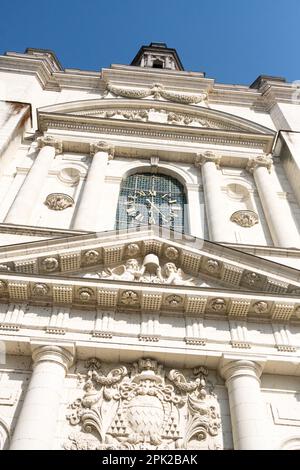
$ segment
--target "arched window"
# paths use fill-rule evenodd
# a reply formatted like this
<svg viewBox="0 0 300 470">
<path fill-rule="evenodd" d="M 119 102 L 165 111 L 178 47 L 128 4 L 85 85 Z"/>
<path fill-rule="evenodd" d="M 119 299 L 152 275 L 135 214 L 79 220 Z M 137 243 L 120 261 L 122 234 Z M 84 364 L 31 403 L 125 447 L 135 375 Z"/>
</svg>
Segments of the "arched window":
<svg viewBox="0 0 300 470">
<path fill-rule="evenodd" d="M 150 225 L 154 224 L 180 232 L 184 232 L 184 208 L 186 201 L 184 189 L 182 184 L 174 178 L 168 175 L 147 173 L 139 173 L 128 176 L 122 183 L 118 203 L 116 229 L 125 229 L 132 228 L 144 225 Z"/>
</svg>

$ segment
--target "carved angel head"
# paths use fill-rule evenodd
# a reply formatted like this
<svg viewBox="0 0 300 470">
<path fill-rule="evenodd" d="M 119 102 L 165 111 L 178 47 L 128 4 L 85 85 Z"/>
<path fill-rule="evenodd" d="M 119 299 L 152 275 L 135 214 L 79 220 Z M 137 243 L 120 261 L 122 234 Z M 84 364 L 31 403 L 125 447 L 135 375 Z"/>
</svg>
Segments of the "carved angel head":
<svg viewBox="0 0 300 470">
<path fill-rule="evenodd" d="M 125 266 L 127 271 L 134 271 L 134 272 L 139 270 L 139 264 L 137 260 L 135 259 L 129 259 L 128 261 L 127 259 Z"/>
<path fill-rule="evenodd" d="M 175 264 L 171 262 L 169 262 L 164 265 L 163 270 L 166 276 L 169 276 L 174 273 L 177 273 L 178 270 Z"/>
</svg>

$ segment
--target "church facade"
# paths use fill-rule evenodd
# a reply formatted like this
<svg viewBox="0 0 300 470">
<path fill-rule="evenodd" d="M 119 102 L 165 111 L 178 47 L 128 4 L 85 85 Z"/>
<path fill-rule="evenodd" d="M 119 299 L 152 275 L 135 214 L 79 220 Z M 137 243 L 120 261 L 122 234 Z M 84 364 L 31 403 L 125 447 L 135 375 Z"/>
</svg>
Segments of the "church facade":
<svg viewBox="0 0 300 470">
<path fill-rule="evenodd" d="M 160 42 L 141 47 L 130 65 L 113 65 L 98 72 L 63 68 L 52 50 L 28 49 L 23 53 L 7 52 L 0 59 L 0 449 L 86 449 L 90 450 L 179 449 L 212 450 L 235 449 L 300 449 L 300 107 L 297 87 L 280 77 L 260 76 L 249 86 L 222 84 L 200 72 L 185 71 L 177 52 Z"/>
</svg>

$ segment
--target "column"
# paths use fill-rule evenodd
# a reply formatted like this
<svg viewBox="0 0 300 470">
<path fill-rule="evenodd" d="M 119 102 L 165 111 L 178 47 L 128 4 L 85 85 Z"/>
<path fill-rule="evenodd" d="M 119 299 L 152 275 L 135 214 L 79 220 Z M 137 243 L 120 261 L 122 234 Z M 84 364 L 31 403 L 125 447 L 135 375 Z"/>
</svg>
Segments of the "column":
<svg viewBox="0 0 300 470">
<path fill-rule="evenodd" d="M 13 435 L 10 447 L 10 450 L 32 450 L 49 449 L 51 450 L 56 431 L 59 408 L 61 403 L 65 376 L 72 362 L 73 358 L 72 354 L 67 350 L 57 346 L 52 346 L 41 346 L 34 350 L 33 355 L 34 368 L 22 408 Z"/>
<path fill-rule="evenodd" d="M 18 129 L 25 126 L 26 120 L 30 118 L 30 107 L 28 104 L 12 102 L 6 102 L 2 101 L 0 104 L 0 155 L 2 155 L 15 136 Z"/>
<path fill-rule="evenodd" d="M 40 150 L 21 187 L 13 203 L 8 212 L 4 221 L 5 223 L 24 224 L 30 224 L 30 217 L 34 208 L 35 202 L 41 191 L 45 183 L 48 173 L 56 154 L 61 153 L 62 151 L 62 143 L 48 136 L 38 138 L 38 145 Z"/>
<path fill-rule="evenodd" d="M 218 170 L 220 161 L 220 157 L 210 152 L 205 152 L 204 154 L 200 154 L 196 156 L 195 165 L 202 168 L 202 179 L 203 183 L 205 204 L 207 220 L 210 240 L 219 242 L 222 241 L 226 241 L 226 226 L 224 216 L 224 197 L 221 190 Z"/>
<path fill-rule="evenodd" d="M 251 159 L 248 161 L 247 170 L 252 173 L 254 178 L 269 229 L 275 246 L 288 248 L 295 247 L 300 247 L 300 235 L 291 212 L 284 207 L 279 198 L 276 190 L 274 187 L 274 183 L 270 174 L 272 166 L 272 159 L 270 155 L 263 155 Z"/>
<path fill-rule="evenodd" d="M 105 182 L 106 168 L 109 160 L 113 158 L 114 151 L 113 146 L 105 142 L 99 142 L 95 144 L 91 144 L 91 155 L 93 155 L 92 161 L 90 166 L 85 184 L 83 188 L 83 192 L 78 203 L 78 208 L 72 228 L 77 230 L 96 231 L 102 230 L 101 210 L 105 205 L 109 204 L 109 201 L 104 201 L 103 192 Z"/>
<path fill-rule="evenodd" d="M 233 440 L 235 450 L 243 450 L 270 449 L 270 433 L 268 429 L 267 414 L 266 407 L 261 394 L 260 385 L 260 377 L 262 370 L 262 365 L 257 362 L 246 360 L 229 360 L 229 362 L 225 362 L 220 369 L 220 373 L 226 381 L 226 385 L 228 393 L 231 417 Z"/>
</svg>

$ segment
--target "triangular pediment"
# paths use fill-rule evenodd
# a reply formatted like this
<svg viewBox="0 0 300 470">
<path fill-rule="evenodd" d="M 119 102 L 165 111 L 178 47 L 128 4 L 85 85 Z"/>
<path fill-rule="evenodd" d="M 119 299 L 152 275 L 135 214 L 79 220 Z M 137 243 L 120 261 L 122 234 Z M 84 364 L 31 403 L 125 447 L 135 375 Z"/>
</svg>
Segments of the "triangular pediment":
<svg viewBox="0 0 300 470">
<path fill-rule="evenodd" d="M 271 315 L 275 319 L 287 320 L 298 312 L 300 291 L 299 271 L 225 246 L 177 233 L 161 233 L 161 228 L 154 227 L 137 231 L 90 233 L 8 246 L 0 248 L 0 301 L 5 302 L 23 301 L 47 305 L 51 304 L 78 305 L 82 308 L 127 309 L 140 309 L 144 311 L 158 311 L 162 309 L 168 312 L 179 311 L 195 315 L 203 313 L 214 314 L 226 314 L 242 316 L 253 314 Z"/>
<path fill-rule="evenodd" d="M 243 118 L 227 113 L 195 105 L 198 97 L 194 97 L 195 103 L 188 104 L 188 96 L 174 93 L 173 101 L 171 100 L 172 94 L 168 95 L 170 99 L 161 101 L 157 99 L 138 99 L 139 90 L 130 94 L 130 88 L 123 89 L 111 86 L 105 99 L 84 100 L 48 106 L 38 109 L 38 118 L 40 127 L 45 130 L 50 121 L 50 117 L 56 117 L 57 121 L 68 118 L 75 121 L 80 118 L 83 124 L 87 120 L 95 122 L 95 119 L 118 123 L 135 122 L 141 126 L 143 122 L 148 125 L 162 125 L 168 127 L 206 129 L 244 133 L 255 135 L 274 136 L 274 132 L 268 128 Z M 131 95 L 131 100 L 127 97 Z"/>
<path fill-rule="evenodd" d="M 77 234 L 54 239 L 43 240 L 11 246 L 0 247 L 0 268 L 2 273 L 18 273 L 59 277 L 100 279 L 105 281 L 134 282 L 153 284 L 179 285 L 200 287 L 210 281 L 215 286 L 262 292 L 288 292 L 300 285 L 298 270 L 214 243 L 179 233 L 170 233 L 158 227 L 145 228 L 138 231 L 129 231 Z M 175 267 L 180 273 L 176 276 L 167 275 L 168 268 Z M 126 263 L 131 260 L 136 260 L 135 266 L 129 266 L 128 273 Z"/>
</svg>

